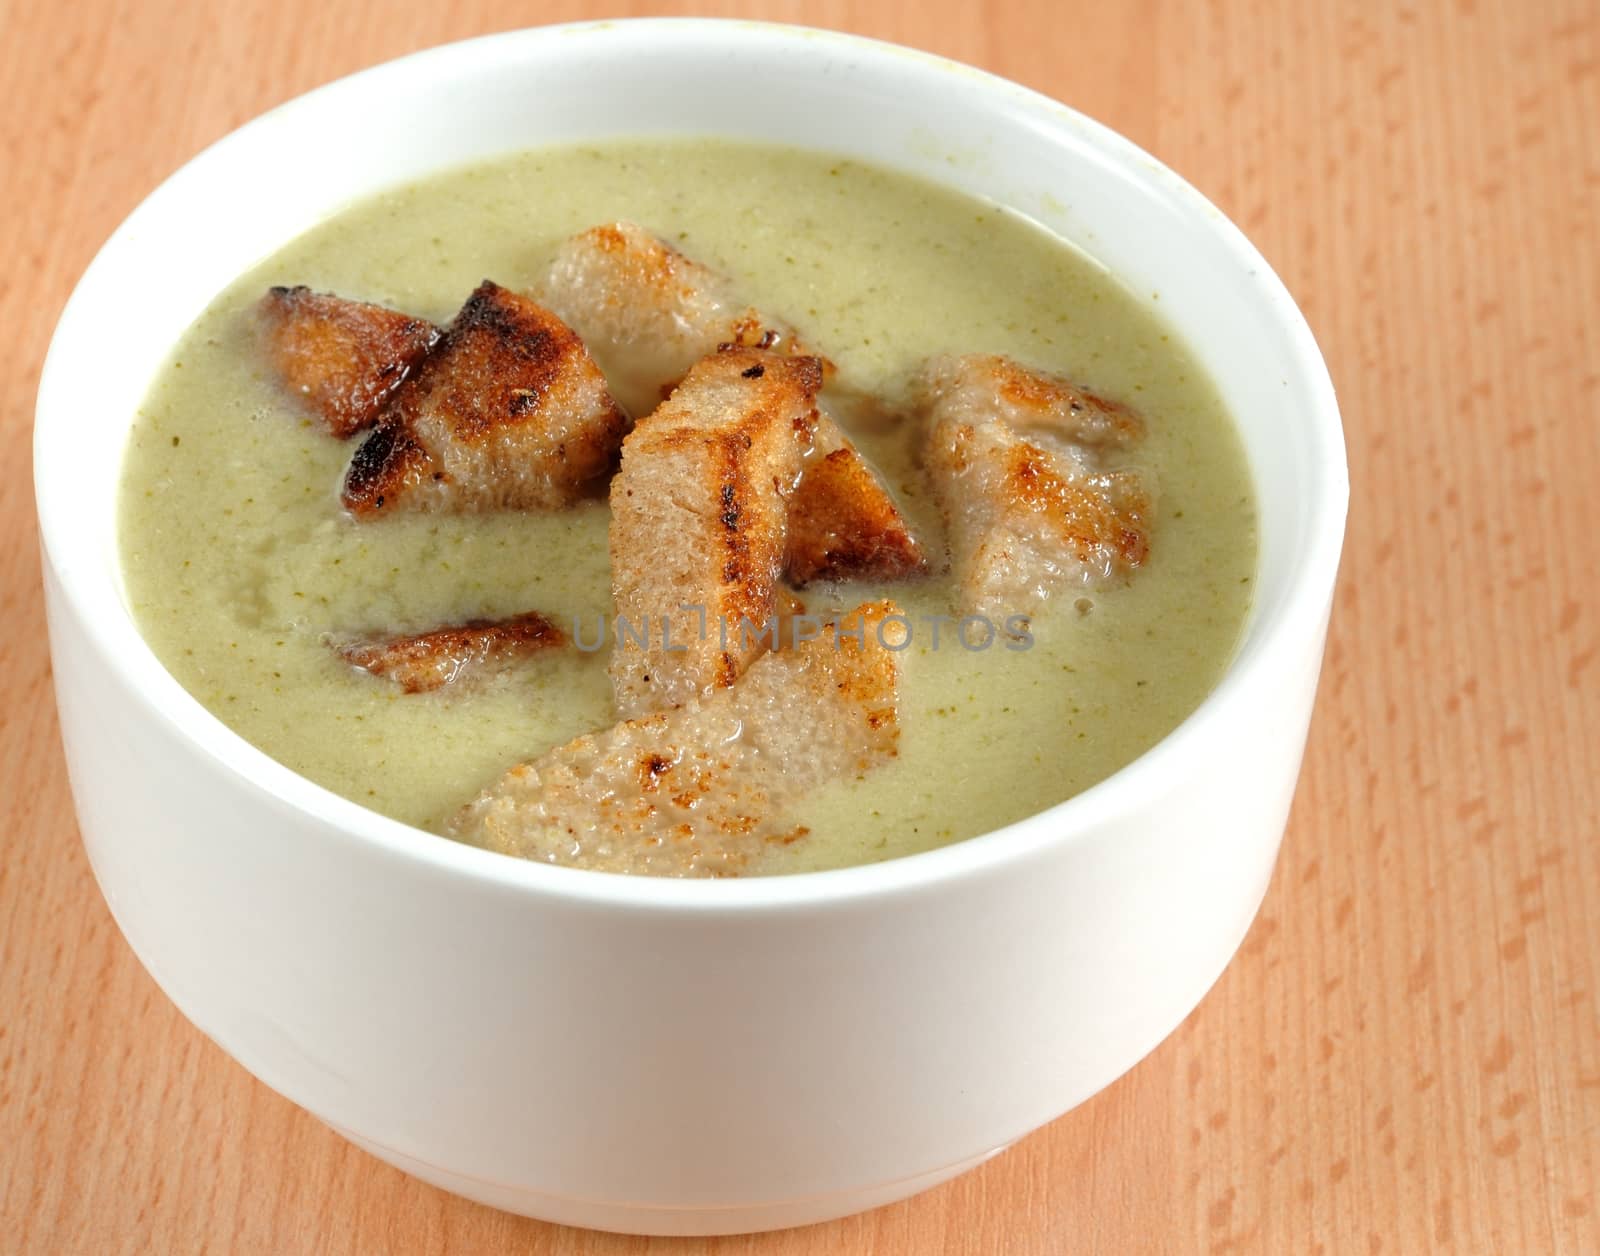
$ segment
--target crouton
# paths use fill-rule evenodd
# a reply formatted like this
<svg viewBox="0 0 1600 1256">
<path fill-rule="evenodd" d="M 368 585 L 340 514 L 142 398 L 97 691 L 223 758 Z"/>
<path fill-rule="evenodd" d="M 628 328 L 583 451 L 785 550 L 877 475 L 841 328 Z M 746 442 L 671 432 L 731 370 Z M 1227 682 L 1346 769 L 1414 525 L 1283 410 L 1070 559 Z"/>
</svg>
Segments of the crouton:
<svg viewBox="0 0 1600 1256">
<path fill-rule="evenodd" d="M 259 306 L 269 360 L 285 385 L 319 417 L 332 435 L 344 439 L 373 424 L 384 404 L 439 338 L 438 329 L 428 322 L 380 306 L 350 300 L 300 287 L 271 287 Z"/>
<path fill-rule="evenodd" d="M 400 387 L 348 467 L 342 495 L 345 506 L 359 517 L 391 510 L 473 511 L 501 509 L 548 510 L 562 508 L 604 486 L 627 426 L 578 336 L 552 313 L 529 299 L 487 281 L 468 300 L 434 349 Z"/>
<path fill-rule="evenodd" d="M 625 406 L 637 416 L 649 412 L 667 395 L 692 365 L 724 344 L 768 349 L 792 355 L 810 354 L 792 327 L 738 300 L 727 279 L 630 222 L 593 227 L 569 240 L 560 248 L 546 281 L 545 298 L 584 337 Z M 823 579 L 901 579 L 925 569 L 921 552 L 891 495 L 836 424 L 824 414 L 817 429 L 816 482 L 797 491 L 790 527 L 794 542 L 787 574 L 798 585 Z M 826 379 L 833 374 L 832 363 L 820 358 Z"/>
<path fill-rule="evenodd" d="M 785 576 L 798 588 L 814 581 L 876 580 L 889 581 L 908 579 L 926 573 L 927 565 L 923 550 L 886 486 L 832 419 L 821 414 L 811 450 L 789 508 Z"/>
<path fill-rule="evenodd" d="M 724 345 L 760 348 L 793 355 L 813 356 L 789 326 L 738 301 L 724 276 L 689 258 L 633 223 L 619 222 L 593 227 L 563 243 L 551 265 L 542 298 L 584 338 L 625 408 L 638 419 L 664 399 L 694 364 Z M 831 374 L 832 365 L 821 359 L 824 370 Z"/>
<path fill-rule="evenodd" d="M 798 639 L 798 622 L 809 616 L 806 602 L 791 589 L 780 585 L 775 589 L 772 630 L 766 634 L 766 645 L 773 650 L 783 648 L 785 644 L 794 645 Z"/>
<path fill-rule="evenodd" d="M 605 731 L 584 735 L 508 772 L 455 817 L 452 832 L 470 842 L 523 858 L 616 872 L 682 876 L 727 876 L 758 869 L 763 851 L 802 838 L 807 831 L 791 815 L 796 803 L 829 781 L 861 774 L 897 755 L 899 653 L 906 639 L 893 602 L 859 606 L 826 634 L 756 660 L 737 685 L 691 698 L 676 709 L 622 722 Z"/>
<path fill-rule="evenodd" d="M 624 442 L 621 467 L 611 485 L 610 551 L 616 616 L 611 671 L 619 712 L 630 717 L 675 706 L 709 688 L 731 686 L 764 646 L 752 638 L 775 612 L 774 592 L 784 555 L 787 507 L 816 418 L 815 397 L 823 376 L 817 360 L 745 347 L 715 353 L 695 366 L 669 399 L 639 423 Z"/>
<path fill-rule="evenodd" d="M 366 637 L 336 644 L 338 655 L 354 666 L 395 682 L 406 694 L 436 690 L 488 665 L 502 663 L 565 644 L 567 638 L 553 623 L 535 611 L 500 620 L 472 620 L 409 636 Z"/>
<path fill-rule="evenodd" d="M 1002 358 L 973 357 L 933 361 L 919 385 L 928 421 L 925 462 L 946 521 L 962 612 L 987 616 L 1001 625 L 1015 615 L 1025 621 L 1054 595 L 1097 588 L 1141 565 L 1147 558 L 1155 495 L 1154 477 L 1141 469 L 1106 467 L 1101 455 L 1105 448 L 1127 446 L 1142 428 L 1133 412 Z"/>
<path fill-rule="evenodd" d="M 1023 434 L 1044 433 L 1055 439 L 1098 450 L 1125 449 L 1142 437 L 1145 428 L 1139 414 L 1121 403 L 1105 399 L 1060 378 L 1034 371 L 1005 356 L 973 354 L 932 360 L 923 375 L 924 393 L 937 394 L 951 410 L 981 412 Z"/>
</svg>

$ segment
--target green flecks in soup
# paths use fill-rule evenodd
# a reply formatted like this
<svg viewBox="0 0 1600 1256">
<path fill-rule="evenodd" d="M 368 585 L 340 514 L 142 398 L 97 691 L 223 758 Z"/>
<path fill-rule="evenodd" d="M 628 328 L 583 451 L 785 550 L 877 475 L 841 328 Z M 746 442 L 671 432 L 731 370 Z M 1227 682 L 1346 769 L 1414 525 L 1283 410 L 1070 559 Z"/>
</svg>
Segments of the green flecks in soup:
<svg viewBox="0 0 1600 1256">
<path fill-rule="evenodd" d="M 628 217 L 737 280 L 742 298 L 796 325 L 853 386 L 897 401 L 920 362 L 937 352 L 1002 352 L 1135 406 L 1149 426 L 1137 460 L 1160 480 L 1149 562 L 1125 585 L 1094 593 L 1086 613 L 1067 599 L 1035 620 L 1032 649 L 964 649 L 950 629 L 920 631 L 904 657 L 900 754 L 888 767 L 820 790 L 796 817 L 809 836 L 761 854 L 759 871 L 787 872 L 854 864 L 922 851 L 993 829 L 1070 797 L 1122 767 L 1174 728 L 1210 691 L 1229 661 L 1248 608 L 1257 549 L 1252 495 L 1240 443 L 1207 376 L 1151 312 L 1078 252 L 1008 212 L 912 178 L 814 153 L 708 141 L 636 142 L 533 152 L 448 173 L 344 209 L 240 279 L 185 334 L 140 411 L 127 452 L 119 523 L 127 591 L 145 638 L 178 680 L 229 727 L 297 772 L 377 811 L 432 830 L 511 765 L 614 720 L 605 654 L 553 649 L 471 682 L 417 695 L 348 666 L 327 645 L 330 634 L 410 630 L 537 609 L 568 631 L 610 612 L 605 504 L 550 515 L 403 515 L 358 523 L 340 509 L 337 488 L 353 446 L 324 434 L 275 380 L 259 352 L 253 306 L 270 284 L 304 284 L 446 322 L 482 278 L 531 292 L 562 239 L 595 223 Z M 942 538 L 905 421 L 876 423 L 853 433 L 939 554 Z M 951 611 L 952 585 L 942 574 L 918 584 L 850 587 L 807 597 L 812 606 L 847 605 L 888 592 L 914 620 Z"/>
</svg>

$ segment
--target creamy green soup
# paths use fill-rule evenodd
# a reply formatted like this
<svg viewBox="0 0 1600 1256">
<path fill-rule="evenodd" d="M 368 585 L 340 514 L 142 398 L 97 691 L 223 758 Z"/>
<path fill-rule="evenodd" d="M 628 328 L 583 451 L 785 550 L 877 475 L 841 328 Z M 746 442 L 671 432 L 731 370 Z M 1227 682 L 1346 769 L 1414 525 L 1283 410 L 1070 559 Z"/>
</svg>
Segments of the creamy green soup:
<svg viewBox="0 0 1600 1256">
<path fill-rule="evenodd" d="M 655 140 L 537 151 L 454 171 L 350 206 L 287 246 L 222 293 L 180 341 L 138 415 L 127 453 L 119 513 L 126 590 L 145 638 L 179 682 L 232 729 L 305 777 L 394 818 L 432 830 L 509 766 L 614 719 L 604 652 L 551 651 L 474 681 L 414 696 L 342 662 L 326 644 L 331 633 L 421 630 L 449 622 L 539 609 L 568 631 L 610 612 L 605 504 L 549 515 L 403 515 L 358 523 L 341 510 L 337 492 L 352 446 L 323 434 L 266 369 L 251 309 L 269 284 L 304 284 L 446 322 L 482 278 L 534 292 L 559 241 L 597 222 L 630 218 L 733 277 L 750 303 L 788 320 L 838 364 L 841 381 L 894 403 L 928 354 L 1001 351 L 1137 407 L 1149 425 L 1136 461 L 1155 470 L 1161 491 L 1149 562 L 1127 583 L 1036 618 L 1032 649 L 964 649 L 947 625 L 936 648 L 929 623 L 904 655 L 901 754 L 885 768 L 817 793 L 796 818 L 811 835 L 762 853 L 759 871 L 790 872 L 863 863 L 925 850 L 991 830 L 1068 798 L 1116 771 L 1171 731 L 1209 692 L 1230 660 L 1249 605 L 1257 549 L 1252 494 L 1241 445 L 1209 379 L 1146 304 L 1070 246 L 1005 210 L 900 174 L 808 152 L 721 142 Z M 853 433 L 937 551 L 943 543 L 905 421 L 876 415 Z M 890 594 L 916 619 L 948 613 L 954 600 L 947 576 L 916 584 L 807 591 L 813 610 Z"/>
</svg>

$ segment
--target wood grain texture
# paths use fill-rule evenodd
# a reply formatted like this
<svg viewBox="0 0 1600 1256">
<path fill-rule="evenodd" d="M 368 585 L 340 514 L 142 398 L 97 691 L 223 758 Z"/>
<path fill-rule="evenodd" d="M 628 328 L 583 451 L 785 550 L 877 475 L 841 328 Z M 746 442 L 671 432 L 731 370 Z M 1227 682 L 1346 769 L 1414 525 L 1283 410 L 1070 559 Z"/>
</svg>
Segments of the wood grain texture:
<svg viewBox="0 0 1600 1256">
<path fill-rule="evenodd" d="M 1126 1079 L 981 1170 L 910 1202 L 825 1227 L 703 1244 L 625 1239 L 546 1227 L 447 1197 L 358 1152 L 244 1074 L 174 1012 L 120 940 L 80 852 L 57 741 L 41 615 L 28 437 L 39 366 L 56 313 L 98 243 L 156 182 L 205 144 L 271 104 L 360 66 L 455 37 L 540 22 L 682 9 L 679 5 L 471 2 L 432 6 L 290 0 L 62 3 L 0 0 L 0 315 L 10 368 L 0 375 L 0 667 L 11 687 L 0 720 L 0 790 L 8 822 L 0 875 L 0 1248 L 24 1252 L 237 1251 L 885 1253 L 1600 1251 L 1600 545 L 1600 13 L 1591 2 L 1354 4 L 825 2 L 705 4 L 698 11 L 797 20 L 896 39 L 977 63 L 1057 96 L 1116 127 L 1184 173 L 1247 229 L 1302 302 L 1328 357 L 1345 409 L 1354 493 L 1346 558 L 1306 769 L 1276 880 L 1244 951 L 1190 1021 Z"/>
</svg>

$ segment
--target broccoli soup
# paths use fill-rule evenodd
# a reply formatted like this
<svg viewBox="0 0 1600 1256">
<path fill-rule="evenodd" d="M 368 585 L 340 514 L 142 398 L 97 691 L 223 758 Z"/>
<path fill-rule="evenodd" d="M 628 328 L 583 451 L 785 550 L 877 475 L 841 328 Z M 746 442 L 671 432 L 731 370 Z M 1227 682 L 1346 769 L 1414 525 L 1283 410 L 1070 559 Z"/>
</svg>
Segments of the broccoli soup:
<svg viewBox="0 0 1600 1256">
<path fill-rule="evenodd" d="M 1247 614 L 1256 559 L 1255 512 L 1242 446 L 1208 377 L 1151 306 L 1077 250 L 1006 210 L 901 174 L 811 152 L 716 141 L 648 141 L 535 151 L 449 172 L 344 208 L 227 288 L 181 338 L 138 413 L 125 459 L 119 536 L 128 597 L 146 641 L 181 684 L 231 729 L 310 780 L 402 822 L 521 857 L 615 871 L 676 875 L 757 875 L 849 866 L 922 851 L 992 830 L 1073 796 L 1132 761 L 1193 712 L 1227 667 Z"/>
</svg>

